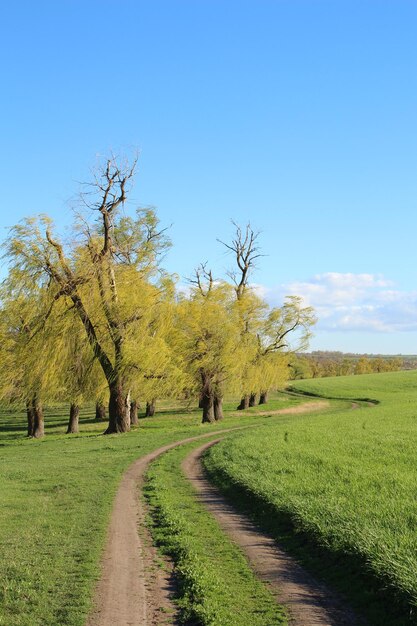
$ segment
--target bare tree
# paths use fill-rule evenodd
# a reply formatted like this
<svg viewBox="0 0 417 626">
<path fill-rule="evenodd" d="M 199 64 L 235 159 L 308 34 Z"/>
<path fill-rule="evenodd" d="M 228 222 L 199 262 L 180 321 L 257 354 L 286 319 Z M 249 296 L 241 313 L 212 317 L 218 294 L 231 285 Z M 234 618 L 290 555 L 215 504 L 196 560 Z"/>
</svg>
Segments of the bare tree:
<svg viewBox="0 0 417 626">
<path fill-rule="evenodd" d="M 236 295 L 238 301 L 242 300 L 248 287 L 250 274 L 256 268 L 256 260 L 264 255 L 260 254 L 260 249 L 258 244 L 259 232 L 255 232 L 249 222 L 243 230 L 242 227 L 232 220 L 232 222 L 235 227 L 235 236 L 230 244 L 219 240 L 218 241 L 234 254 L 236 262 L 236 268 L 228 271 L 227 274 L 234 284 Z M 240 403 L 237 408 L 239 410 L 244 410 L 255 404 L 255 399 L 254 394 L 245 394 L 241 399 Z M 244 332 L 249 333 L 249 327 L 247 319 L 244 325 Z"/>
<path fill-rule="evenodd" d="M 231 279 L 235 287 L 236 294 L 238 301 L 242 298 L 247 288 L 250 274 L 256 266 L 255 261 L 259 258 L 263 256 L 259 251 L 260 249 L 257 242 L 260 233 L 254 231 L 249 222 L 243 230 L 236 222 L 232 221 L 236 229 L 235 236 L 230 244 L 224 242 L 218 239 L 218 241 L 235 255 L 237 268 L 226 272 Z"/>
</svg>

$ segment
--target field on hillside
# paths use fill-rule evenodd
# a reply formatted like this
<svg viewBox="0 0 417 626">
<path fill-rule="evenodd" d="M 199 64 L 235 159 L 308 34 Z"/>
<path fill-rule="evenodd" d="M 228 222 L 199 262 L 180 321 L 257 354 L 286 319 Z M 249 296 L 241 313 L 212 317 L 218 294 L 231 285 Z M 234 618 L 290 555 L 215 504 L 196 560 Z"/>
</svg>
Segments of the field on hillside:
<svg viewBox="0 0 417 626">
<path fill-rule="evenodd" d="M 42 440 L 26 439 L 25 414 L 5 411 L 0 414 L 0 626 L 84 626 L 92 592 L 99 570 L 99 561 L 114 495 L 122 473 L 133 460 L 164 444 L 195 435 L 210 434 L 213 430 L 254 423 L 265 423 L 269 419 L 251 414 L 235 416 L 236 400 L 226 405 L 226 417 L 219 425 L 201 425 L 201 411 L 182 407 L 174 403 L 160 404 L 156 418 L 142 419 L 138 428 L 127 434 L 101 436 L 106 424 L 94 422 L 93 410 L 84 409 L 81 414 L 79 435 L 65 435 L 68 408 L 52 409 L 46 412 L 46 437 Z M 296 405 L 306 400 L 277 394 L 266 407 L 271 411 Z"/>
<path fill-rule="evenodd" d="M 417 372 L 400 372 L 394 373 L 297 381 L 296 386 L 301 392 L 338 398 L 378 400 L 380 404 L 371 407 L 365 403 L 357 410 L 311 415 L 302 420 L 274 425 L 267 429 L 241 433 L 211 449 L 206 457 L 205 463 L 209 473 L 235 501 L 253 512 L 257 511 L 260 522 L 266 525 L 306 563 L 345 592 L 375 626 L 394 624 L 400 626 L 417 622 L 417 433 Z"/>
</svg>

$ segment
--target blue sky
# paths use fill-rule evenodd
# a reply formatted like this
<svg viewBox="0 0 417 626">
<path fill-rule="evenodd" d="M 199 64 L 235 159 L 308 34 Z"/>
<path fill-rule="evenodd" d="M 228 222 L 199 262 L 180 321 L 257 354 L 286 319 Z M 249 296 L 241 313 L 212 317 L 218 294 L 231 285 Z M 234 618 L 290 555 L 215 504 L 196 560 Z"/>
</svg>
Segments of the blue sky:
<svg viewBox="0 0 417 626">
<path fill-rule="evenodd" d="M 170 225 L 174 246 L 165 262 L 170 270 L 186 277 L 200 261 L 208 261 L 219 276 L 232 262 L 215 238 L 229 239 L 233 233 L 230 218 L 244 224 L 249 220 L 260 231 L 264 257 L 253 279 L 271 302 L 279 304 L 286 293 L 298 293 L 317 308 L 320 320 L 312 348 L 361 352 L 417 353 L 417 271 L 415 238 L 417 231 L 417 42 L 417 4 L 412 0 L 67 0 L 55 1 L 3 3 L 0 16 L 1 71 L 3 91 L 0 106 L 2 148 L 0 162 L 3 185 L 0 203 L 1 236 L 7 236 L 7 228 L 27 214 L 47 212 L 63 227 L 71 222 L 71 200 L 100 154 L 140 149 L 139 173 L 128 210 L 137 205 L 156 205 L 163 224 Z"/>
</svg>

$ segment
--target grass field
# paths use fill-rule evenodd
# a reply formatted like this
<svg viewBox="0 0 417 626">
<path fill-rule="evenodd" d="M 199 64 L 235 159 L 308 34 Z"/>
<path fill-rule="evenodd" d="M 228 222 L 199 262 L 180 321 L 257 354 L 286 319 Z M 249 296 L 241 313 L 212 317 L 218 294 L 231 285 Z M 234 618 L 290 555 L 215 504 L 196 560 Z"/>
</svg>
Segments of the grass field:
<svg viewBox="0 0 417 626">
<path fill-rule="evenodd" d="M 263 422 L 267 419 L 254 416 L 231 416 L 237 403 L 231 402 L 225 406 L 229 412 L 222 423 L 213 426 L 200 424 L 201 412 L 196 410 L 188 411 L 178 405 L 164 406 L 156 418 L 140 420 L 138 429 L 124 435 L 101 436 L 105 425 L 94 423 L 92 411 L 84 410 L 81 417 L 81 435 L 65 436 L 67 413 L 62 409 L 49 410 L 46 415 L 47 435 L 42 441 L 26 439 L 25 415 L 3 411 L 0 420 L 0 626 L 83 626 L 97 575 L 99 561 L 114 495 L 122 473 L 133 460 L 166 443 L 236 425 Z M 274 410 L 299 403 L 300 399 L 278 395 L 270 401 L 269 409 Z"/>
<path fill-rule="evenodd" d="M 43 441 L 26 440 L 24 414 L 2 412 L 0 419 L 0 626 L 84 626 L 89 607 L 114 494 L 123 472 L 133 460 L 166 443 L 228 427 L 255 424 L 263 427 L 233 434 L 206 455 L 208 472 L 237 503 L 253 513 L 256 509 L 258 519 L 312 569 L 346 593 L 374 626 L 404 626 L 417 623 L 417 491 L 415 451 L 417 444 L 417 372 L 404 372 L 296 382 L 301 393 L 346 399 L 378 400 L 379 404 L 352 410 L 350 401 L 333 401 L 331 410 L 306 414 L 257 416 L 253 411 L 237 416 L 234 402 L 227 403 L 225 421 L 214 426 L 200 424 L 200 411 L 165 405 L 157 418 L 141 419 L 138 429 L 125 435 L 102 436 L 103 424 L 97 424 L 88 410 L 83 411 L 80 436 L 65 436 L 66 414 L 61 408 L 47 412 L 47 435 Z M 182 605 L 184 617 L 197 616 L 201 623 L 227 624 L 230 614 L 238 615 L 238 624 L 270 625 L 280 623 L 282 617 L 234 549 L 193 500 L 192 492 L 178 470 L 187 448 L 168 453 L 151 467 L 148 492 L 158 520 L 157 539 L 174 557 L 183 573 Z M 262 411 L 267 413 L 305 402 L 309 398 L 276 394 Z M 211 563 L 204 548 L 209 537 L 212 542 Z M 222 590 L 221 580 L 229 581 L 228 590 Z M 183 515 L 178 513 L 177 502 L 181 502 Z"/>
<path fill-rule="evenodd" d="M 236 502 L 259 515 L 258 519 L 314 570 L 344 591 L 374 626 L 417 624 L 417 372 L 396 373 L 320 379 L 296 382 L 301 392 L 337 398 L 370 399 L 381 401 L 374 407 L 364 405 L 356 410 L 315 414 L 284 424 L 273 424 L 268 428 L 238 434 L 210 450 L 205 461 L 209 473 Z"/>
</svg>

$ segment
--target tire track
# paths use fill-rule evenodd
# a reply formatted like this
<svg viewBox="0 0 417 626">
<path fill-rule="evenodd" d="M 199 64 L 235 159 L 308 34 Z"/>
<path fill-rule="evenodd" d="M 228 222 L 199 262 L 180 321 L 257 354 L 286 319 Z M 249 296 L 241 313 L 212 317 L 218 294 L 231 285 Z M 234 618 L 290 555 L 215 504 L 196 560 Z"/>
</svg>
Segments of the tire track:
<svg viewBox="0 0 417 626">
<path fill-rule="evenodd" d="M 93 599 L 93 607 L 85 626 L 159 626 L 166 623 L 175 623 L 176 609 L 171 599 L 173 594 L 173 578 L 169 563 L 162 569 L 160 565 L 161 558 L 152 543 L 152 539 L 146 525 L 146 506 L 139 496 L 148 464 L 172 448 L 195 441 L 261 425 L 250 425 L 233 427 L 183 439 L 163 446 L 140 458 L 132 463 L 122 477 L 114 502 L 104 551 L 101 561 L 101 575 L 96 587 Z M 298 622 L 307 626 L 318 624 L 333 624 L 334 622 L 311 622 Z M 310 403 L 305 403 L 301 412 L 308 412 Z M 352 625 L 356 622 L 338 622 L 339 626 Z M 221 439 L 217 438 L 206 445 L 212 445 Z M 207 480 L 205 489 L 207 494 L 210 486 Z M 282 409 L 275 413 L 286 413 L 288 409 Z M 230 506 L 224 501 L 224 507 Z"/>
<path fill-rule="evenodd" d="M 297 626 L 359 626 L 365 624 L 340 599 L 337 595 L 322 583 L 317 581 L 280 547 L 276 543 L 271 537 L 264 533 L 244 515 L 237 512 L 211 483 L 205 477 L 201 459 L 206 450 L 222 440 L 218 438 L 197 448 L 183 461 L 182 469 L 195 488 L 199 501 L 217 520 L 224 531 L 245 553 L 251 566 L 260 579 L 267 583 L 277 601 L 288 609 L 290 616 L 290 624 Z"/>
<path fill-rule="evenodd" d="M 85 626 L 158 626 L 175 620 L 176 609 L 171 599 L 173 591 L 172 573 L 165 568 L 160 567 L 161 558 L 152 544 L 152 540 L 146 526 L 146 506 L 139 496 L 148 464 L 172 448 L 201 439 L 250 427 L 242 426 L 203 434 L 171 443 L 157 449 L 133 462 L 123 476 L 115 497 L 104 552 L 101 561 L 101 576 L 96 587 L 93 602 L 93 607 Z"/>
</svg>

